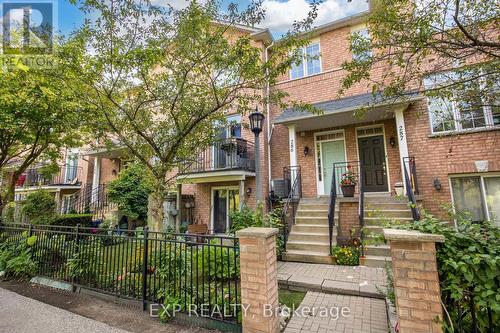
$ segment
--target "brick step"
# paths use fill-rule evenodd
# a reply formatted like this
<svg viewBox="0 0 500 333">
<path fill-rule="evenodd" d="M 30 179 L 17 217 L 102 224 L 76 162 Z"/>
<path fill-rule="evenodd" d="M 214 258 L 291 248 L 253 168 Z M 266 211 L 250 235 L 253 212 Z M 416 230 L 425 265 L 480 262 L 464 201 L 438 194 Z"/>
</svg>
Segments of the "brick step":
<svg viewBox="0 0 500 333">
<path fill-rule="evenodd" d="M 384 218 L 382 217 L 389 218 L 411 218 L 412 214 L 411 210 L 407 208 L 408 209 L 365 209 L 365 217 L 379 217 Z"/>
<path fill-rule="evenodd" d="M 312 224 L 319 225 L 323 224 L 328 225 L 328 216 L 316 217 L 296 216 L 295 220 L 295 224 L 298 225 L 303 225 Z"/>
<path fill-rule="evenodd" d="M 312 242 L 316 241 L 321 242 L 329 242 L 329 237 L 328 230 L 325 230 L 328 232 L 324 233 L 315 233 L 299 232 L 295 231 L 292 227 L 292 231 L 290 233 L 288 237 L 288 241 L 307 242 Z"/>
<path fill-rule="evenodd" d="M 286 250 L 310 251 L 327 255 L 330 253 L 330 247 L 329 242 L 322 242 L 314 241 L 316 242 L 308 241 L 291 241 L 289 240 L 286 244 Z"/>
<path fill-rule="evenodd" d="M 390 257 L 378 256 L 370 255 L 366 255 L 365 258 L 365 266 L 370 267 L 372 267 L 385 268 L 387 262 L 391 263 L 392 261 Z"/>
<path fill-rule="evenodd" d="M 328 216 L 328 210 L 307 209 L 299 208 L 296 214 L 296 217 L 323 217 Z"/>
<path fill-rule="evenodd" d="M 328 235 L 329 229 L 328 224 L 294 224 L 296 225 L 292 226 L 292 231 L 296 232 L 313 233 L 327 233 Z M 334 230 L 337 228 L 334 228 L 333 232 L 337 232 Z"/>
<path fill-rule="evenodd" d="M 381 244 L 379 245 L 366 245 L 365 248 L 365 255 L 376 256 L 391 257 L 390 246 L 385 244 Z"/>
<path fill-rule="evenodd" d="M 333 264 L 335 263 L 332 257 L 323 253 L 318 253 L 310 251 L 288 250 L 288 247 L 287 251 L 283 253 L 283 261 L 290 261 L 308 263 Z"/>
</svg>

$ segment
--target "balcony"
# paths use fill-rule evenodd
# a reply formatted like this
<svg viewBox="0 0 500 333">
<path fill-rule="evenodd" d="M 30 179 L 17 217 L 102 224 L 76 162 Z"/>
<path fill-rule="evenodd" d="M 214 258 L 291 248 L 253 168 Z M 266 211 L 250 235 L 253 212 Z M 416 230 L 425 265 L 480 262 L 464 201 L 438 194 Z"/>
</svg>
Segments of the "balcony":
<svg viewBox="0 0 500 333">
<path fill-rule="evenodd" d="M 179 171 L 179 179 L 211 178 L 221 176 L 226 177 L 222 180 L 234 180 L 241 179 L 241 176 L 254 176 L 255 168 L 255 152 L 253 143 L 240 138 L 230 138 L 218 141 L 209 148 L 201 151 L 197 152 L 193 161 L 187 161 L 182 163 Z M 234 179 L 229 179 L 232 175 Z"/>
<path fill-rule="evenodd" d="M 66 165 L 62 165 L 57 173 L 52 175 L 48 175 L 42 172 L 42 168 L 33 168 L 29 169 L 19 177 L 16 183 L 17 188 L 35 187 L 42 186 L 80 186 L 82 182 L 82 168 L 80 167 Z"/>
</svg>

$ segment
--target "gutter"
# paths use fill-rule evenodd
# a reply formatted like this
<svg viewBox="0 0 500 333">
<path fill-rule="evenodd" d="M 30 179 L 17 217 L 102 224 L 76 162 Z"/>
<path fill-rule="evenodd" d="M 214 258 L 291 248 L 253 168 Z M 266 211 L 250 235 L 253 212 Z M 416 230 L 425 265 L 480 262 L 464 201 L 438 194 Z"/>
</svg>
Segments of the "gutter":
<svg viewBox="0 0 500 333">
<path fill-rule="evenodd" d="M 271 139 L 272 134 L 270 116 L 270 99 L 269 101 L 270 93 L 270 89 L 269 78 L 266 83 L 266 94 L 267 100 L 266 104 L 267 120 L 267 155 L 268 161 L 267 159 L 268 167 L 268 186 L 269 192 L 272 190 L 271 181 Z M 274 41 L 265 48 L 265 62 L 268 63 L 268 50 L 274 45 Z M 268 75 L 268 70 L 266 69 L 267 73 L 265 74 Z M 274 123 L 273 126 L 274 129 Z"/>
</svg>

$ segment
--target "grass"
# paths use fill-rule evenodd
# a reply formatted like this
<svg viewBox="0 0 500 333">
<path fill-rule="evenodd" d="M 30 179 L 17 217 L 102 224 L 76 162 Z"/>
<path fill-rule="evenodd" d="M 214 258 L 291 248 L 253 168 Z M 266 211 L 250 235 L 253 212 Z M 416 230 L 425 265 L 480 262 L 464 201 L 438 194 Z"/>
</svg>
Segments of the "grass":
<svg viewBox="0 0 500 333">
<path fill-rule="evenodd" d="M 306 293 L 302 292 L 292 291 L 288 290 L 280 289 L 278 293 L 278 295 L 279 303 L 283 304 L 290 308 L 298 308 L 298 307 L 304 298 L 306 294 Z"/>
</svg>

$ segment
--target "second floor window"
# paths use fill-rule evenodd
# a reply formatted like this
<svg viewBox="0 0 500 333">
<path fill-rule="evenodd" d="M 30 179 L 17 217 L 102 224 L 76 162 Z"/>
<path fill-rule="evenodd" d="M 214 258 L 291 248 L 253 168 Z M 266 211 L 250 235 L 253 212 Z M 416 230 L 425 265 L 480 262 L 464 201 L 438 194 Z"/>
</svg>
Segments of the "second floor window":
<svg viewBox="0 0 500 333">
<path fill-rule="evenodd" d="M 301 54 L 302 60 L 298 63 L 294 63 L 291 68 L 290 75 L 290 79 L 296 79 L 320 73 L 321 72 L 320 43 L 313 43 L 297 51 Z"/>
<path fill-rule="evenodd" d="M 352 56 L 354 60 L 359 61 L 367 61 L 372 56 L 371 45 L 371 38 L 369 32 L 367 28 L 353 32 L 353 37 L 357 37 L 352 40 L 351 50 L 352 48 Z"/>
<path fill-rule="evenodd" d="M 500 125 L 500 116 L 488 101 L 484 101 L 479 96 L 476 98 L 461 99 L 459 95 L 452 98 L 440 97 L 428 97 L 428 108 L 431 124 L 432 133 L 437 133 L 457 131 L 463 131 L 491 126 L 495 126 Z M 452 77 L 454 73 L 445 73 L 433 76 L 424 80 L 424 84 L 427 89 L 432 88 L 447 82 L 447 77 Z M 469 83 L 471 85 L 470 89 L 480 91 L 481 89 L 472 86 L 482 84 L 476 80 Z"/>
</svg>

